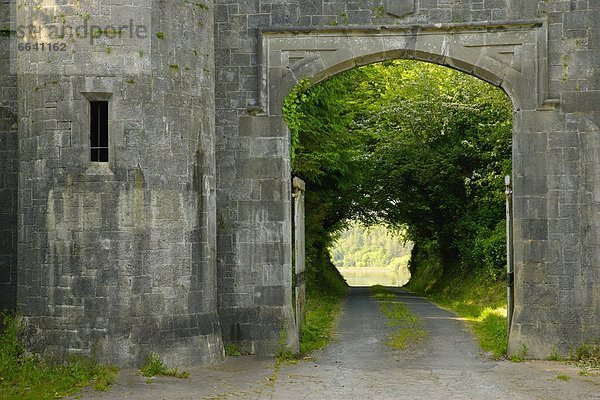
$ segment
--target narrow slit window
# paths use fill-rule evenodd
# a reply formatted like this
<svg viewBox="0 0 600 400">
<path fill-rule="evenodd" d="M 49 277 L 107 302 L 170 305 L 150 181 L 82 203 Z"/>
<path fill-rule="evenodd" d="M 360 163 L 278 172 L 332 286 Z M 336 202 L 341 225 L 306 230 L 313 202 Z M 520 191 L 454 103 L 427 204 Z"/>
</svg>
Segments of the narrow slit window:
<svg viewBox="0 0 600 400">
<path fill-rule="evenodd" d="M 109 162 L 108 113 L 108 101 L 91 101 L 90 125 L 91 129 L 90 135 L 91 143 L 91 162 Z"/>
</svg>

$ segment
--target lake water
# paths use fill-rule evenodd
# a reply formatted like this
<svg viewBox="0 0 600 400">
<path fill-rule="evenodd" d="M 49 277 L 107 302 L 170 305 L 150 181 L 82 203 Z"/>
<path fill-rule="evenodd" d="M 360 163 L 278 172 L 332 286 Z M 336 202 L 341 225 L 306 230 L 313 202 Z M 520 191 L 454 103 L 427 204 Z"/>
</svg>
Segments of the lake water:
<svg viewBox="0 0 600 400">
<path fill-rule="evenodd" d="M 377 268 L 337 268 L 350 286 L 369 286 L 378 285 L 400 287 L 405 285 L 410 279 L 410 272 L 406 269 L 393 270 Z"/>
</svg>

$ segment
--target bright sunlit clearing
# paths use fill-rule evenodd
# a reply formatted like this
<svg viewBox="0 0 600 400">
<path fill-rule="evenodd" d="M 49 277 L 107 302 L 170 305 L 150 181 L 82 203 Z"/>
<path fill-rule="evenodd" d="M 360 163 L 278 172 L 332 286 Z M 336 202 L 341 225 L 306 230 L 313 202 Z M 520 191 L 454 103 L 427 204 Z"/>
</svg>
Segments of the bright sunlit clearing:
<svg viewBox="0 0 600 400">
<path fill-rule="evenodd" d="M 368 228 L 357 223 L 352 223 L 340 236 L 330 249 L 332 261 L 350 286 L 368 286 L 377 285 L 401 287 L 407 284 L 410 279 L 410 273 L 408 267 L 412 247 L 412 243 L 404 241 L 401 233 L 392 233 L 382 225 L 374 226 Z"/>
</svg>

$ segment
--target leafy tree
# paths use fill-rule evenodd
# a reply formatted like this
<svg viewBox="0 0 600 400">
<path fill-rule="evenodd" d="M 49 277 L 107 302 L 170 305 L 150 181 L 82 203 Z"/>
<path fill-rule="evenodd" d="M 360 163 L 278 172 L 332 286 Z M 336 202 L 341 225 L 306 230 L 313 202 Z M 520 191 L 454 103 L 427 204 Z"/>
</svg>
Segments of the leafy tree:
<svg viewBox="0 0 600 400">
<path fill-rule="evenodd" d="M 408 238 L 417 244 L 412 253 L 427 250 L 427 254 L 440 258 L 445 266 L 459 266 L 464 270 L 482 272 L 493 278 L 500 278 L 504 263 L 503 200 L 503 175 L 510 172 L 511 138 L 511 104 L 500 90 L 467 75 L 447 68 L 421 62 L 398 60 L 354 69 L 315 86 L 303 81 L 286 99 L 284 113 L 292 134 L 294 172 L 307 182 L 307 249 L 313 281 L 329 261 L 327 249 L 340 230 L 352 219 L 359 219 L 367 224 L 384 223 L 391 227 L 406 227 Z"/>
</svg>

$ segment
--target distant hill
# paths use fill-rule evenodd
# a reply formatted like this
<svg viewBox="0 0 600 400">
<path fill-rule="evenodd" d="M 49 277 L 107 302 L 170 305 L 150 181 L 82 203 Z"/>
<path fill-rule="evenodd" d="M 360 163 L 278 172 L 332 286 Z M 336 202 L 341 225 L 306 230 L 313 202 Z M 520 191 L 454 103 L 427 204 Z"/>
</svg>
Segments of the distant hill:
<svg viewBox="0 0 600 400">
<path fill-rule="evenodd" d="M 337 268 L 371 268 L 395 270 L 406 269 L 409 260 L 412 247 L 412 243 L 405 243 L 400 235 L 393 235 L 383 226 L 376 226 L 367 228 L 358 224 L 352 224 L 349 229 L 343 232 L 340 237 L 330 250 L 333 262 Z"/>
</svg>

